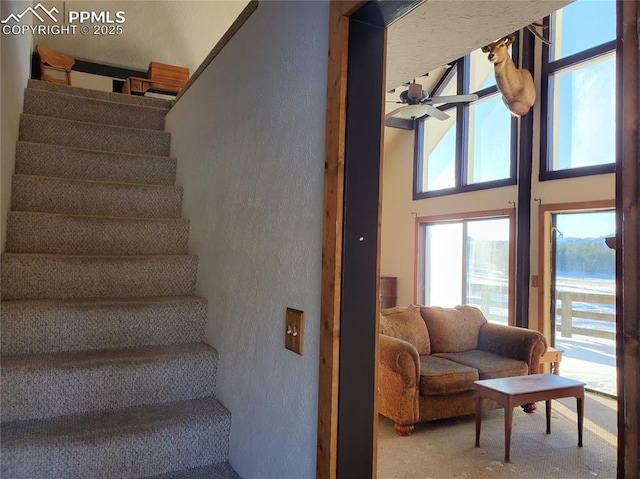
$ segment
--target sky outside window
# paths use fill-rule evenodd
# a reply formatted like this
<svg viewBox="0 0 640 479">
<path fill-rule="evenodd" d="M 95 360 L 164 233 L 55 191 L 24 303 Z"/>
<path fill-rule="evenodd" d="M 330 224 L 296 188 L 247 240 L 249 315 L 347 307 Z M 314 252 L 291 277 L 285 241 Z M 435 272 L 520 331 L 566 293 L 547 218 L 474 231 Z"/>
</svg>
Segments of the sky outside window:
<svg viewBox="0 0 640 479">
<path fill-rule="evenodd" d="M 569 56 L 615 39 L 616 34 L 615 0 L 578 0 L 554 14 L 555 33 L 550 51 L 552 61 Z"/>
</svg>

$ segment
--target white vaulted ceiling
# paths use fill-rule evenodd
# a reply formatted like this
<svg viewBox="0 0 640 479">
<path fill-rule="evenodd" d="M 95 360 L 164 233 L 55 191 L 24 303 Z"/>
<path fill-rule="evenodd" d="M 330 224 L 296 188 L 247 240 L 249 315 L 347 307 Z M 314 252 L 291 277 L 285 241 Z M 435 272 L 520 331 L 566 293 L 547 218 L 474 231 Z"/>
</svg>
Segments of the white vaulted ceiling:
<svg viewBox="0 0 640 479">
<path fill-rule="evenodd" d="M 388 27 L 387 41 L 386 89 L 387 91 L 437 68 L 505 35 L 516 31 L 535 21 L 539 20 L 569 3 L 573 0 L 533 0 L 529 1 L 515 0 L 427 0 L 415 9 Z"/>
</svg>

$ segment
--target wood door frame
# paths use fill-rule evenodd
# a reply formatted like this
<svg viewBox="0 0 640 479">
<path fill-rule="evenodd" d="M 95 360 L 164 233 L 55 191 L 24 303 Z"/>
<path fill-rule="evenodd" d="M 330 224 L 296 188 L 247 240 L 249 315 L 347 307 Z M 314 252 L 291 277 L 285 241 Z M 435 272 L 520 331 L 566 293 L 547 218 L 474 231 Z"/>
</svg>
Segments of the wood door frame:
<svg viewBox="0 0 640 479">
<path fill-rule="evenodd" d="M 538 309 L 537 325 L 536 329 L 544 334 L 549 338 L 551 333 L 550 310 L 551 310 L 550 297 L 547 293 L 551 285 L 551 274 L 550 270 L 551 252 L 551 245 L 549 240 L 551 233 L 551 229 L 549 220 L 552 213 L 574 212 L 587 212 L 615 208 L 615 200 L 599 200 L 597 201 L 574 202 L 551 204 L 541 204 L 538 211 L 538 293 L 537 297 Z"/>
<path fill-rule="evenodd" d="M 640 181 L 639 122 L 640 82 L 639 78 L 640 60 L 640 3 L 617 0 L 617 5 L 616 106 L 616 283 L 617 294 L 616 307 L 617 312 L 616 345 L 618 388 L 618 479 L 640 479 L 640 413 L 638 409 L 640 397 L 640 302 L 638 295 L 640 280 L 638 273 L 640 269 Z"/>
<path fill-rule="evenodd" d="M 617 303 L 618 318 L 617 343 L 619 392 L 618 405 L 618 479 L 640 479 L 640 413 L 637 408 L 640 398 L 640 302 L 637 294 L 640 287 L 637 271 L 640 271 L 640 190 L 638 183 L 640 164 L 638 133 L 639 72 L 640 59 L 638 23 L 640 19 L 640 3 L 617 0 L 618 47 L 617 52 L 618 83 L 616 91 L 617 119 L 616 211 L 618 224 L 616 257 Z M 345 172 L 347 67 L 349 39 L 348 32 L 349 17 L 365 3 L 361 1 L 332 1 L 329 8 L 329 48 L 328 65 L 323 236 L 322 291 L 320 337 L 317 450 L 316 476 L 323 479 L 337 477 L 338 446 L 338 411 L 341 295 L 342 287 L 342 250 Z"/>
</svg>

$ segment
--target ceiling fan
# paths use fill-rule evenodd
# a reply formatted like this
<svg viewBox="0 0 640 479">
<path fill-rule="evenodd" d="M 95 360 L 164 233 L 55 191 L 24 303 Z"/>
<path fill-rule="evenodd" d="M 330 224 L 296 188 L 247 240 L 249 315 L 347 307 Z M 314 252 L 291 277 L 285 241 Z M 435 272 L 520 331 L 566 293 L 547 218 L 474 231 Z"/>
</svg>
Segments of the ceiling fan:
<svg viewBox="0 0 640 479">
<path fill-rule="evenodd" d="M 427 116 L 431 116 L 440 120 L 447 120 L 450 116 L 432 105 L 437 104 L 443 104 L 474 101 L 478 99 L 478 95 L 474 94 L 460 95 L 451 95 L 430 97 L 428 93 L 422 89 L 422 85 L 414 82 L 408 85 L 408 89 L 400 93 L 400 100 L 395 103 L 401 103 L 405 105 L 394 110 L 387 114 L 385 118 L 389 118 L 399 113 L 412 119 L 418 119 Z"/>
</svg>

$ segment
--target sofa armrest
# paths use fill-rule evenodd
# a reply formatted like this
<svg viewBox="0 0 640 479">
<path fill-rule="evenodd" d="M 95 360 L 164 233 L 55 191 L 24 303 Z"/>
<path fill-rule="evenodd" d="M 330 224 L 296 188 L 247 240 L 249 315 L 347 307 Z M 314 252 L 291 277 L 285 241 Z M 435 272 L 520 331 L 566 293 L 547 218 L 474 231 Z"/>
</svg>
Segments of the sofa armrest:
<svg viewBox="0 0 640 479">
<path fill-rule="evenodd" d="M 378 389 L 378 410 L 385 416 L 393 420 L 398 424 L 413 424 L 418 421 L 419 409 L 420 360 L 417 350 L 413 345 L 403 340 L 380 333 L 379 338 Z"/>
<path fill-rule="evenodd" d="M 478 349 L 514 359 L 520 360 L 526 362 L 529 370 L 529 374 L 536 374 L 540 372 L 540 358 L 546 352 L 547 346 L 545 337 L 539 332 L 524 328 L 501 325 L 490 323 L 486 323 L 480 328 L 478 340 Z"/>
</svg>

